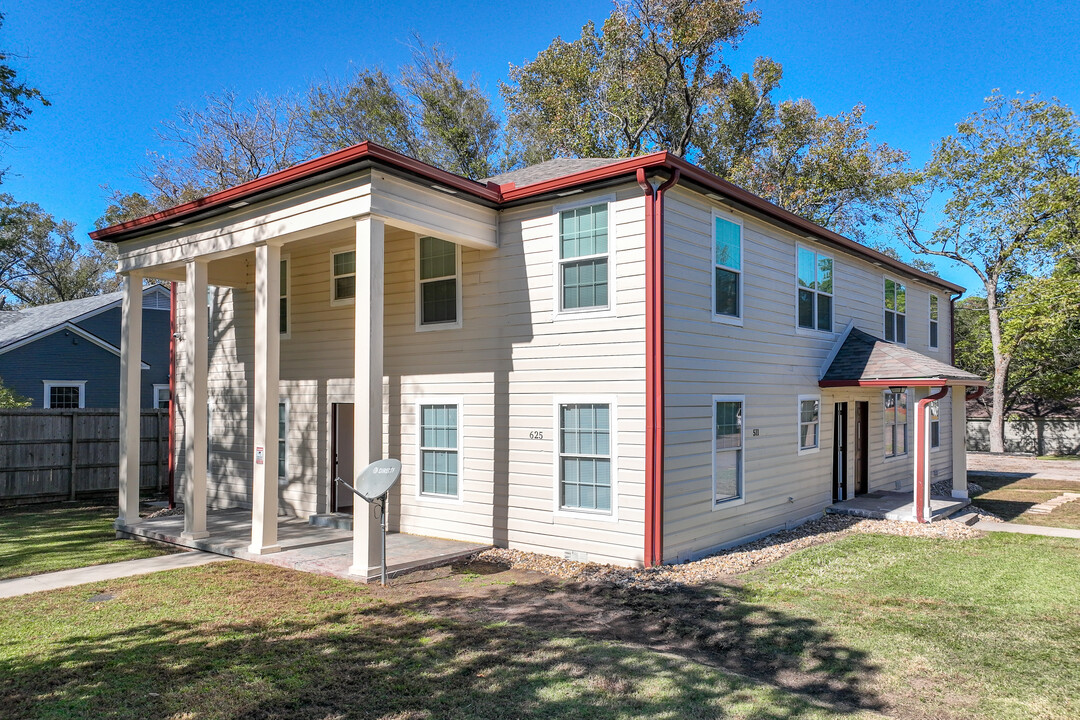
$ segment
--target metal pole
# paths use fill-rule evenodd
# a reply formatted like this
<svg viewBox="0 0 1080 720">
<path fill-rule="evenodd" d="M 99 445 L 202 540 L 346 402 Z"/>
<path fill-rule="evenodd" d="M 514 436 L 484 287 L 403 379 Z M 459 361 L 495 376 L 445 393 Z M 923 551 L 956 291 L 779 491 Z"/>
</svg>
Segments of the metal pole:
<svg viewBox="0 0 1080 720">
<path fill-rule="evenodd" d="M 381 584 L 385 587 L 387 580 L 386 553 L 386 534 L 387 530 L 386 515 L 386 495 L 384 494 L 379 500 L 381 519 L 380 517 L 381 531 Z"/>
</svg>

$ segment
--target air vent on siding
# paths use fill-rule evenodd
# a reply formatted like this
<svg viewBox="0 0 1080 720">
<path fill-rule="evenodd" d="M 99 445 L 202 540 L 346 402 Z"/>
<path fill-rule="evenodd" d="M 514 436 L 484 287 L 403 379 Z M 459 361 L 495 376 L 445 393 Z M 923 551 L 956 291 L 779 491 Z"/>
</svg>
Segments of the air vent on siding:
<svg viewBox="0 0 1080 720">
<path fill-rule="evenodd" d="M 143 309 L 170 310 L 170 298 L 168 294 L 159 290 L 144 295 L 143 302 Z"/>
</svg>

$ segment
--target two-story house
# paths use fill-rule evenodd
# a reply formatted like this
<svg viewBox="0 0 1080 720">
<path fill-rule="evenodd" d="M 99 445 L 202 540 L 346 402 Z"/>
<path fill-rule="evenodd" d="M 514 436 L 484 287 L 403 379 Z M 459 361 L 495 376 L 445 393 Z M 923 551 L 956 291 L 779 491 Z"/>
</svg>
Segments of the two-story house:
<svg viewBox="0 0 1080 720">
<path fill-rule="evenodd" d="M 956 495 L 966 493 L 963 438 L 965 388 L 983 381 L 951 366 L 952 301 L 963 289 L 821 228 L 665 152 L 629 159 L 556 160 L 475 183 L 366 142 L 173 209 L 93 233 L 93 238 L 117 242 L 126 289 L 123 357 L 138 357 L 138 286 L 144 275 L 179 281 L 178 426 L 186 538 L 206 537 L 206 507 L 251 507 L 253 553 L 275 552 L 278 512 L 302 516 L 353 511 L 355 573 L 377 566 L 376 520 L 367 507 L 352 508 L 333 483 L 380 457 L 400 458 L 404 473 L 389 502 L 392 530 L 628 565 L 677 561 L 814 517 L 837 498 L 953 477 Z M 129 419 L 121 459 L 121 479 L 138 466 L 137 428 Z M 137 484 L 121 482 L 121 525 L 137 516 Z M 128 363 L 127 418 L 135 418 L 136 363 Z"/>
</svg>

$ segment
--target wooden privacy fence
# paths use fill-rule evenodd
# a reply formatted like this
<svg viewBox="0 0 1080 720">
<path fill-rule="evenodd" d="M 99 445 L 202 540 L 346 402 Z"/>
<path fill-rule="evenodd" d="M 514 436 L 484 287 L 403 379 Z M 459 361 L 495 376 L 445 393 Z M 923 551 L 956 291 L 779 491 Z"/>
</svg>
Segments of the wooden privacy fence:
<svg viewBox="0 0 1080 720">
<path fill-rule="evenodd" d="M 0 409 L 0 503 L 63 500 L 118 490 L 119 432 L 119 409 Z M 168 412 L 162 409 L 144 409 L 140 419 L 140 488 L 161 490 L 167 482 L 168 464 Z"/>
</svg>

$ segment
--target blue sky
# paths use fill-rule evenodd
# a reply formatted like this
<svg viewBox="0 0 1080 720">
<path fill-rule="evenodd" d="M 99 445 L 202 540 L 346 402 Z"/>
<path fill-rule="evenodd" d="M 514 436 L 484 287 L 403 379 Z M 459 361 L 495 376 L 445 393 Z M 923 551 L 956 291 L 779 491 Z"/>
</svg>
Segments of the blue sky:
<svg viewBox="0 0 1080 720">
<path fill-rule="evenodd" d="M 132 173 L 149 149 L 160 148 L 155 131 L 182 104 L 196 104 L 206 94 L 230 88 L 242 95 L 304 90 L 312 81 L 345 75 L 351 65 L 380 65 L 392 71 L 407 59 L 412 31 L 455 52 L 462 74 L 474 74 L 493 96 L 510 65 L 529 61 L 556 36 L 575 38 L 586 20 L 602 21 L 612 6 L 607 0 L 451 3 L 402 0 L 391 2 L 285 2 L 281 0 L 234 0 L 230 2 L 95 0 L 21 0 L 0 6 L 6 17 L 0 38 L 3 48 L 27 57 L 15 61 L 23 77 L 42 89 L 54 104 L 33 114 L 27 131 L 14 137 L 2 160 L 12 171 L 0 189 L 77 223 L 80 233 L 88 232 L 106 204 L 102 184 L 125 190 L 140 189 Z M 748 70 L 757 55 L 770 55 L 786 68 L 781 96 L 810 98 L 825 113 L 841 112 L 862 101 L 878 127 L 878 139 L 909 151 L 917 164 L 925 161 L 934 142 L 954 129 L 955 123 L 978 107 L 994 87 L 1008 93 L 1041 91 L 1080 109 L 1080 3 L 1027 0 L 861 0 L 758 0 L 762 20 L 728 58 L 735 71 Z M 944 265 L 943 276 L 975 289 L 973 273 Z"/>
</svg>

